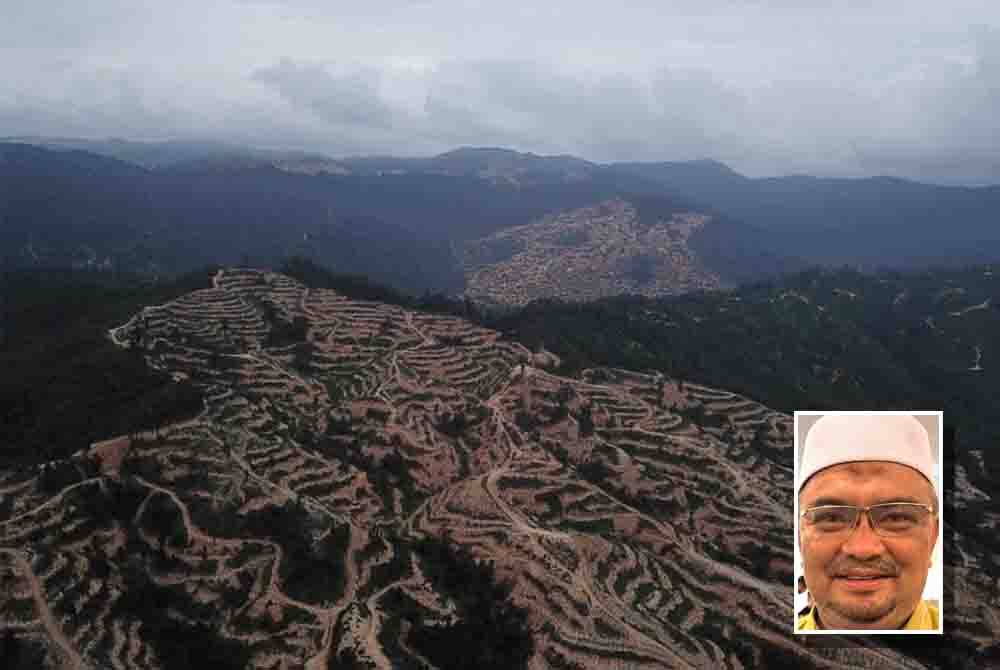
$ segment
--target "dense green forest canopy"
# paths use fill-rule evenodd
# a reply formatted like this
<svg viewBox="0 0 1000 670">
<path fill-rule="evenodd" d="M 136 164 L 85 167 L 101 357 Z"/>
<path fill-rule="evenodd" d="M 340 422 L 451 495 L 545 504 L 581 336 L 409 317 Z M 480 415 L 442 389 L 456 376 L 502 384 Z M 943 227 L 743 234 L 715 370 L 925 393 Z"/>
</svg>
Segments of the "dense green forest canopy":
<svg viewBox="0 0 1000 670">
<path fill-rule="evenodd" d="M 967 374 L 974 361 L 974 347 L 989 341 L 997 325 L 997 307 L 971 311 L 961 317 L 950 316 L 960 304 L 942 292 L 961 284 L 963 301 L 972 304 L 986 299 L 998 289 L 988 270 L 980 268 L 966 271 L 866 274 L 851 270 L 811 270 L 771 282 L 749 285 L 730 292 L 704 292 L 664 299 L 624 296 L 585 304 L 540 300 L 517 312 L 490 321 L 492 326 L 507 332 L 531 346 L 543 345 L 562 357 L 562 371 L 571 374 L 586 366 L 603 365 L 640 370 L 658 370 L 672 375 L 740 391 L 785 412 L 800 409 L 890 408 L 943 400 L 941 383 L 946 377 L 949 400 L 961 407 L 993 402 L 982 393 L 993 386 L 995 373 L 987 368 L 980 374 Z M 930 326 L 925 320 L 940 317 Z"/>
<path fill-rule="evenodd" d="M 0 340 L 0 442 L 0 467 L 60 459 L 100 439 L 164 425 L 176 419 L 196 414 L 202 407 L 201 396 L 189 383 L 173 381 L 168 375 L 149 369 L 138 349 L 126 351 L 112 344 L 107 330 L 126 321 L 144 306 L 161 303 L 210 285 L 210 268 L 166 282 L 155 282 L 132 275 L 114 276 L 96 272 L 60 270 L 7 272 L 0 276 L 0 307 L 3 325 Z"/>
</svg>

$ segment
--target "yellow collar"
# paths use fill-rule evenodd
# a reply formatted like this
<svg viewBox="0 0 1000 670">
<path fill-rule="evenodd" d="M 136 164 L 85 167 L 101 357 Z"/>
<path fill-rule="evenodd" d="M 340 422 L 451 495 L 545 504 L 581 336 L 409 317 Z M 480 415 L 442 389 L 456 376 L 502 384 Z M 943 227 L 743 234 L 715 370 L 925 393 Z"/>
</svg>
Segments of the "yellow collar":
<svg viewBox="0 0 1000 670">
<path fill-rule="evenodd" d="M 925 601 L 921 601 L 901 630 L 939 630 L 939 609 Z M 818 630 L 815 617 L 815 605 L 809 612 L 798 619 L 795 630 Z"/>
</svg>

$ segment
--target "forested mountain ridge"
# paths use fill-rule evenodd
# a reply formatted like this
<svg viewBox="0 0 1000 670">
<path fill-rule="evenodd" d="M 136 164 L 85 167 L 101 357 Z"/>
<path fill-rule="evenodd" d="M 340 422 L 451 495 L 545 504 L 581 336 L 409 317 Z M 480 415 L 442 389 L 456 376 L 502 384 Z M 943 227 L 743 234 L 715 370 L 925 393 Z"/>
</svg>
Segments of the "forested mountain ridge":
<svg viewBox="0 0 1000 670">
<path fill-rule="evenodd" d="M 340 164 L 321 154 L 299 151 L 266 150 L 213 141 L 181 140 L 149 142 L 111 138 L 104 140 L 38 137 L 25 136 L 0 138 L 1 143 L 34 145 L 38 147 L 60 151 L 70 150 L 91 153 L 133 164 L 146 169 L 162 169 L 180 165 L 222 166 L 227 165 L 270 165 L 291 171 L 326 171 L 336 174 L 347 172 Z"/>
<path fill-rule="evenodd" d="M 224 166 L 203 161 L 173 165 L 155 171 L 85 152 L 53 151 L 25 145 L 0 144 L 0 257 L 6 268 L 86 267 L 164 275 L 191 270 L 212 263 L 279 263 L 287 256 L 310 255 L 341 272 L 364 274 L 413 294 L 431 291 L 461 292 L 463 283 L 461 271 L 451 249 L 453 242 L 525 222 L 549 212 L 587 204 L 620 191 L 619 184 L 542 184 L 524 189 L 510 185 L 496 185 L 478 178 L 432 174 L 410 174 L 379 177 L 294 174 L 269 164 Z"/>
<path fill-rule="evenodd" d="M 1000 207 L 1000 189 L 941 187 L 885 178 L 836 180 L 800 177 L 749 179 L 712 160 L 667 164 L 596 164 L 569 156 L 540 156 L 501 149 L 464 148 L 429 158 L 362 158 L 333 161 L 314 155 L 241 154 L 232 148 L 192 151 L 195 160 L 164 160 L 153 169 L 81 151 L 55 151 L 22 144 L 0 143 L 0 262 L 7 268 L 75 267 L 172 275 L 210 264 L 276 265 L 289 256 L 306 255 L 343 273 L 362 274 L 416 296 L 428 291 L 459 295 L 467 288 L 461 260 L 465 243 L 614 199 L 625 199 L 641 211 L 684 209 L 709 221 L 690 237 L 690 250 L 728 286 L 755 281 L 816 264 L 911 268 L 933 264 L 957 265 L 1000 260 L 1000 235 L 993 224 Z"/>
<path fill-rule="evenodd" d="M 288 162 L 231 157 L 171 163 L 152 170 L 83 151 L 55 151 L 22 144 L 0 144 L 0 261 L 8 268 L 74 267 L 169 276 L 210 264 L 277 264 L 291 256 L 309 256 L 343 273 L 362 274 L 416 296 L 427 291 L 461 294 L 465 286 L 459 250 L 463 242 L 534 221 L 551 214 L 597 204 L 610 198 L 626 197 L 639 209 L 642 220 L 679 209 L 696 213 L 700 206 L 666 194 L 642 179 L 601 170 L 578 170 L 566 179 L 563 171 L 578 164 L 570 159 L 534 157 L 529 168 L 498 168 L 489 163 L 496 152 L 457 152 L 440 157 L 443 168 L 398 171 L 362 170 L 357 174 L 308 173 L 320 159 L 300 159 L 293 170 Z M 707 265 L 730 281 L 769 276 L 789 264 L 770 253 L 767 232 L 713 220 L 691 240 Z"/>
<path fill-rule="evenodd" d="M 941 380 L 932 375 L 951 375 L 954 381 L 944 385 L 963 390 L 955 396 L 983 399 L 982 389 L 997 382 L 998 368 L 989 365 L 991 346 L 997 339 L 1000 280 L 992 265 L 965 269 L 865 274 L 852 269 L 803 271 L 769 282 L 746 285 L 730 291 L 706 291 L 657 300 L 630 295 L 577 305 L 542 300 L 490 324 L 515 334 L 526 343 L 542 343 L 562 356 L 567 371 L 598 363 L 691 376 L 765 396 L 769 404 L 790 411 L 804 398 L 820 409 L 865 402 L 869 397 L 892 403 L 921 402 Z"/>
<path fill-rule="evenodd" d="M 958 265 L 996 261 L 1000 258 L 1000 233 L 995 225 L 1000 208 L 1000 186 L 976 187 L 940 186 L 891 177 L 845 178 L 819 178 L 805 175 L 761 178 L 747 178 L 719 163 L 698 161 L 691 163 L 616 163 L 609 168 L 643 177 L 668 190 L 710 205 L 715 211 L 775 235 L 774 253 L 802 257 L 813 263 L 828 265 L 850 264 L 871 269 L 889 267 L 913 269 L 938 264 Z"/>
</svg>

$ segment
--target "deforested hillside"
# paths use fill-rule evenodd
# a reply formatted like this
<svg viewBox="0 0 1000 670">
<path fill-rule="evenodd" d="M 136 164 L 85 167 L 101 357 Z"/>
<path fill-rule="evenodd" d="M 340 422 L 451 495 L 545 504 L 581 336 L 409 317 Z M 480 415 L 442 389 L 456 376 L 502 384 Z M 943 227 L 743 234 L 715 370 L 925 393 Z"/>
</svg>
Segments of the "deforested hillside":
<svg viewBox="0 0 1000 670">
<path fill-rule="evenodd" d="M 791 418 L 740 394 L 668 376 L 601 367 L 559 377 L 559 357 L 541 348 L 533 350 L 469 321 L 308 288 L 281 273 L 229 269 L 215 273 L 211 286 L 144 309 L 107 333 L 115 345 L 140 354 L 151 368 L 202 391 L 206 400 L 199 416 L 136 434 L 110 437 L 67 459 L 0 472 L 0 652 L 26 663 L 78 668 L 464 668 L 565 668 L 936 667 L 859 639 L 824 648 L 792 637 Z M 993 591 L 975 565 L 949 558 L 949 583 L 962 592 L 968 616 L 948 620 L 952 659 L 974 659 L 999 633 L 994 619 L 970 615 L 990 608 Z"/>
<path fill-rule="evenodd" d="M 555 297 L 582 302 L 620 294 L 669 295 L 700 289 L 720 288 L 722 278 L 701 260 L 689 246 L 688 239 L 709 221 L 709 217 L 691 212 L 677 212 L 651 223 L 640 222 L 637 209 L 627 201 L 615 199 L 594 206 L 553 215 L 535 223 L 507 229 L 484 239 L 467 243 L 465 247 L 466 295 L 479 302 L 508 305 L 523 305 L 535 299 Z"/>
</svg>

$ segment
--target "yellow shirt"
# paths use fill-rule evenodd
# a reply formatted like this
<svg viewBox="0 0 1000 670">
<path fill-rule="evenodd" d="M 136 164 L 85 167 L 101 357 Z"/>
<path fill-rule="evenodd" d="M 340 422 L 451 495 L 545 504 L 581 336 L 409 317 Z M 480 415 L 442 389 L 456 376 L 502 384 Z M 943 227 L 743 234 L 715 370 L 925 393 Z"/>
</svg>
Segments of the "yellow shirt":
<svg viewBox="0 0 1000 670">
<path fill-rule="evenodd" d="M 916 608 L 902 630 L 939 630 L 939 609 L 925 601 L 921 601 Z M 814 607 L 809 613 L 799 618 L 795 630 L 817 630 Z"/>
</svg>

